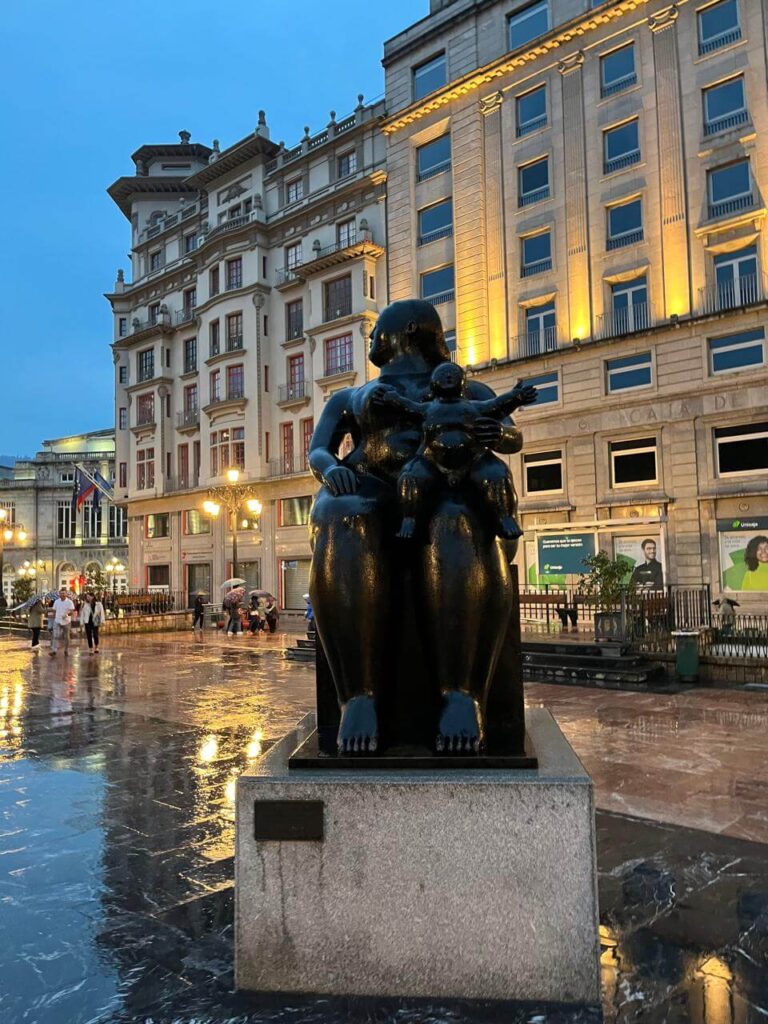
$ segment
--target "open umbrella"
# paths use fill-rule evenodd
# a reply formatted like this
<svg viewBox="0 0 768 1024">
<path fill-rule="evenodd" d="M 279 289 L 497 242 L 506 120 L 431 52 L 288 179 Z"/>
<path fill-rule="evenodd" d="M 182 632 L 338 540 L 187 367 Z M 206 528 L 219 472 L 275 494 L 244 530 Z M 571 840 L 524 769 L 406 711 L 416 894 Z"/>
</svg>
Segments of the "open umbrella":
<svg viewBox="0 0 768 1024">
<path fill-rule="evenodd" d="M 249 596 L 253 597 L 269 599 L 275 600 L 273 596 L 270 592 L 260 589 L 256 589 L 249 592 Z"/>
<path fill-rule="evenodd" d="M 246 580 L 237 577 L 233 577 L 225 581 L 220 585 L 220 590 L 228 587 L 235 587 L 246 584 Z"/>
<path fill-rule="evenodd" d="M 227 607 L 231 607 L 239 605 L 242 601 L 244 597 L 244 590 L 240 587 L 235 587 L 226 594 L 223 600 L 224 605 Z"/>
<path fill-rule="evenodd" d="M 26 611 L 33 607 L 36 603 L 44 601 L 55 601 L 58 597 L 58 591 L 51 591 L 34 595 L 18 606 L 9 610 L 13 613 Z"/>
</svg>

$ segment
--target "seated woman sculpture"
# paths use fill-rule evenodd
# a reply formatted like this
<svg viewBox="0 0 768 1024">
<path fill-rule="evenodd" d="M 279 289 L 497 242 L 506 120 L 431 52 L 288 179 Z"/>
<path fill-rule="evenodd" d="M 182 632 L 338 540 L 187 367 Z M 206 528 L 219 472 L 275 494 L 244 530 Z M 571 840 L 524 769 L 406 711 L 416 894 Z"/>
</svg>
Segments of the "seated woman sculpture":
<svg viewBox="0 0 768 1024">
<path fill-rule="evenodd" d="M 337 749 L 348 754 L 419 747 L 472 754 L 482 749 L 488 693 L 506 634 L 514 597 L 510 561 L 517 542 L 500 541 L 486 505 L 473 487 L 452 487 L 440 476 L 430 500 L 430 515 L 419 542 L 403 545 L 395 539 L 400 516 L 397 479 L 423 443 L 420 425 L 396 408 L 373 399 L 383 384 L 411 402 L 423 399 L 436 366 L 450 360 L 438 314 L 428 301 L 410 300 L 393 303 L 382 312 L 371 335 L 369 360 L 381 370 L 379 377 L 357 388 L 342 389 L 330 397 L 313 433 L 308 462 L 321 486 L 311 510 L 310 528 L 313 556 L 309 588 L 317 630 L 337 691 L 341 712 Z M 504 454 L 521 450 L 522 437 L 510 420 L 480 414 L 473 421 L 473 443 Z M 495 398 L 492 389 L 472 379 L 465 386 L 467 400 L 480 402 Z M 508 469 L 498 460 L 487 467 L 484 479 L 489 486 L 504 486 Z M 354 448 L 341 458 L 340 445 L 349 435 Z M 522 687 L 511 713 L 522 717 Z"/>
<path fill-rule="evenodd" d="M 514 515 L 516 499 L 512 477 L 506 467 L 488 448 L 477 441 L 473 424 L 482 417 L 500 420 L 521 406 L 537 401 L 537 388 L 519 382 L 513 390 L 490 399 L 480 400 L 465 397 L 466 372 L 452 361 L 437 366 L 431 377 L 428 402 L 413 402 L 385 384 L 373 392 L 372 401 L 379 406 L 395 408 L 422 426 L 423 439 L 416 456 L 405 465 L 398 479 L 398 491 L 404 515 L 397 536 L 406 539 L 413 537 L 418 521 L 425 517 L 429 498 L 439 487 L 439 473 L 452 488 L 468 481 L 484 499 L 493 520 L 496 534 L 508 540 L 516 540 L 523 534 Z"/>
</svg>

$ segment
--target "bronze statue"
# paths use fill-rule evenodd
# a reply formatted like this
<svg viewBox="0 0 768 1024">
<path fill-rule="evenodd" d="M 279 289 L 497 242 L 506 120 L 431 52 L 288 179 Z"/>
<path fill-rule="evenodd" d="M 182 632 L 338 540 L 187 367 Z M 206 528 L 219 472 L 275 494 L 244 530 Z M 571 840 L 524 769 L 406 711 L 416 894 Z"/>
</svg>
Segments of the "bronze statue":
<svg viewBox="0 0 768 1024">
<path fill-rule="evenodd" d="M 313 550 L 310 591 L 319 638 L 336 690 L 341 715 L 332 722 L 340 754 L 451 752 L 472 755 L 481 751 L 522 754 L 524 734 L 519 658 L 519 626 L 511 615 L 515 596 L 511 565 L 517 542 L 516 498 L 508 468 L 490 452 L 511 453 L 521 450 L 522 436 L 506 413 L 535 399 L 535 389 L 520 386 L 498 399 L 484 383 L 466 378 L 461 368 L 452 365 L 438 314 L 428 301 L 411 300 L 392 303 L 382 312 L 372 333 L 369 359 L 382 370 L 378 379 L 332 394 L 314 431 L 309 457 L 311 469 L 322 486 L 312 507 L 310 527 Z M 335 710 L 318 694 L 320 748 L 330 755 L 329 724 Z M 339 459 L 340 444 L 350 434 L 354 450 Z"/>
</svg>

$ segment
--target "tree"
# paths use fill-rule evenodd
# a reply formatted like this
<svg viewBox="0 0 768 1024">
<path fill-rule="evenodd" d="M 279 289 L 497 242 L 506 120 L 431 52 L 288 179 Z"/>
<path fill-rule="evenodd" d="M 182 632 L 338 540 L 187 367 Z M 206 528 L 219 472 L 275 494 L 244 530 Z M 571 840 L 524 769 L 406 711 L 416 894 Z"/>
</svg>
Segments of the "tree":
<svg viewBox="0 0 768 1024">
<path fill-rule="evenodd" d="M 105 572 L 98 566 L 87 568 L 85 574 L 87 587 L 98 592 L 103 592 L 108 590 L 108 583 Z"/>
<path fill-rule="evenodd" d="M 13 588 L 13 604 L 16 605 L 23 603 L 31 597 L 35 591 L 35 582 L 31 577 L 21 577 L 14 581 Z"/>
<path fill-rule="evenodd" d="M 622 583 L 626 573 L 626 563 L 622 558 L 612 559 L 603 549 L 596 554 L 585 558 L 584 563 L 589 571 L 580 577 L 579 586 L 581 591 L 585 596 L 594 598 L 598 608 L 603 611 L 617 610 L 620 606 L 622 594 L 628 594 L 634 589 Z"/>
</svg>

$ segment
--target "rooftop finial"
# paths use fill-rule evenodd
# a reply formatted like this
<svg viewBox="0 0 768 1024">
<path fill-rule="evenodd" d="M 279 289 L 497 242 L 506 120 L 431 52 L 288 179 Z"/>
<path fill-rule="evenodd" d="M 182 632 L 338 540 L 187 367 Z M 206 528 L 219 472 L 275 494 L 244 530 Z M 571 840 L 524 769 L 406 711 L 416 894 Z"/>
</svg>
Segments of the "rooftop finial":
<svg viewBox="0 0 768 1024">
<path fill-rule="evenodd" d="M 181 144 L 185 145 L 189 144 L 191 138 L 191 134 L 187 131 L 183 130 L 178 133 Z"/>
<path fill-rule="evenodd" d="M 219 140 L 214 138 L 212 146 L 212 151 L 209 156 L 208 162 L 211 164 L 215 162 L 220 156 Z"/>
</svg>

